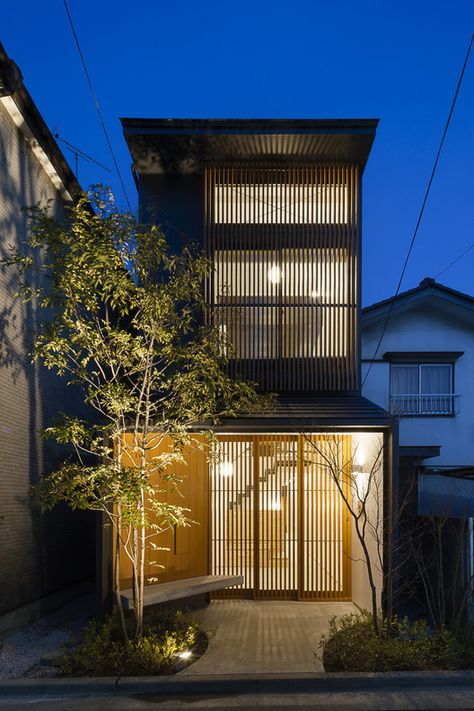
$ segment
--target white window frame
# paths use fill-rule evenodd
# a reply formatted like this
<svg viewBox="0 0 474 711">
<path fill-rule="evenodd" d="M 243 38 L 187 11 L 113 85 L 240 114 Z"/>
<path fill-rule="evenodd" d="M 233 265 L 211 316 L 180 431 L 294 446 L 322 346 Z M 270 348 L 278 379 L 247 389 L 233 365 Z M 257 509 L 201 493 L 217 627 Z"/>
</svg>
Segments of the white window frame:
<svg viewBox="0 0 474 711">
<path fill-rule="evenodd" d="M 401 417 L 418 417 L 455 416 L 455 400 L 456 396 L 454 390 L 454 363 L 438 362 L 406 363 L 398 362 L 390 364 L 389 389 L 390 412 Z M 428 367 L 445 367 L 450 369 L 450 392 L 440 393 L 422 393 L 422 369 Z M 418 375 L 418 390 L 414 393 L 393 393 L 392 386 L 392 370 L 397 367 L 410 368 L 416 368 Z"/>
</svg>

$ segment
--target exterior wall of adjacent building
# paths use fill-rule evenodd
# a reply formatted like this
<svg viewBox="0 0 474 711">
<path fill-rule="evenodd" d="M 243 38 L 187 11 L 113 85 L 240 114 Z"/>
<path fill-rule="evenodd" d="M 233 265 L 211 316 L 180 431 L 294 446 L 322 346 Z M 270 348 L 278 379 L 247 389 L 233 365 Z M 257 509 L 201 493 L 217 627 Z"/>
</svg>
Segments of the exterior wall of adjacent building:
<svg viewBox="0 0 474 711">
<path fill-rule="evenodd" d="M 33 603 L 89 576 L 93 560 L 93 522 L 87 515 L 72 513 L 65 507 L 44 514 L 32 504 L 31 490 L 41 474 L 52 470 L 65 454 L 41 438 L 40 430 L 52 422 L 60 411 L 67 411 L 75 400 L 65 382 L 38 364 L 32 364 L 29 356 L 37 326 L 38 313 L 34 302 L 26 304 L 13 297 L 19 284 L 13 270 L 3 267 L 0 272 L 0 507 L 1 524 L 0 567 L 2 577 L 0 589 L 0 616 Z M 64 215 L 63 200 L 21 131 L 15 124 L 4 102 L 0 98 L 0 237 L 2 254 L 11 246 L 20 247 L 28 233 L 28 221 L 21 207 L 51 201 L 51 211 L 57 217 Z"/>
<path fill-rule="evenodd" d="M 455 412 L 454 416 L 405 416 L 400 418 L 399 442 L 401 446 L 424 446 L 441 445 L 440 457 L 428 459 L 430 466 L 470 466 L 474 460 L 474 410 L 472 406 L 474 395 L 473 361 L 474 353 L 474 331 L 471 311 L 465 320 L 463 316 L 464 308 L 445 304 L 440 300 L 433 300 L 413 307 L 400 313 L 393 313 L 376 362 L 373 363 L 363 389 L 363 395 L 380 406 L 388 410 L 390 406 L 390 363 L 382 359 L 385 352 L 418 352 L 462 351 L 463 355 L 454 362 Z M 362 381 L 365 376 L 379 339 L 383 318 L 374 323 L 362 322 Z"/>
</svg>

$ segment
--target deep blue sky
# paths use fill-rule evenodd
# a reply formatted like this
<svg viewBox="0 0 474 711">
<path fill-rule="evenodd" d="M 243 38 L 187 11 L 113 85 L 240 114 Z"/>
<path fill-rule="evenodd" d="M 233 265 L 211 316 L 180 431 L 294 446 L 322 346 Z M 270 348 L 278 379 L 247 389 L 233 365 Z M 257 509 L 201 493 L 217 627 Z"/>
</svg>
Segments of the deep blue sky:
<svg viewBox="0 0 474 711">
<path fill-rule="evenodd" d="M 122 136 L 118 117 L 380 117 L 377 137 L 364 176 L 364 304 L 389 296 L 395 289 L 474 24 L 473 0 L 428 0 L 361 2 L 309 0 L 182 0 L 168 3 L 155 0 L 69 0 L 69 5 L 132 203 L 136 206 L 136 193 L 130 170 L 131 160 Z M 22 69 L 27 87 L 51 129 L 110 167 L 112 163 L 90 96 L 61 0 L 23 0 L 2 6 L 2 43 Z M 403 288 L 415 286 L 424 276 L 434 276 L 474 241 L 474 55 L 473 51 Z M 474 295 L 474 250 L 439 279 L 448 285 Z M 96 182 L 111 183 L 119 201 L 123 202 L 117 178 L 82 161 L 79 176 L 83 187 Z"/>
</svg>

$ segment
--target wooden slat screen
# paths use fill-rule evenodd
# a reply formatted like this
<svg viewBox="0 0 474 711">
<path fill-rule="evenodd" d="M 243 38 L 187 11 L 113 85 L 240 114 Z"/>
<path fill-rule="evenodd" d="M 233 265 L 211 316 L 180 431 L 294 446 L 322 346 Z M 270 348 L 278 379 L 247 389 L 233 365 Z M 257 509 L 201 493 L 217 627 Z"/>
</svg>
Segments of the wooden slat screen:
<svg viewBox="0 0 474 711">
<path fill-rule="evenodd" d="M 226 330 L 233 349 L 232 370 L 259 383 L 265 389 L 290 392 L 307 391 L 352 391 L 358 388 L 357 348 L 358 260 L 358 169 L 353 165 L 273 166 L 234 165 L 209 167 L 206 172 L 206 249 L 216 268 L 208 286 L 208 296 L 215 318 Z"/>
<path fill-rule="evenodd" d="M 236 597 L 312 599 L 350 599 L 350 529 L 344 504 L 318 452 L 327 450 L 329 439 L 324 435 L 263 435 L 220 436 L 219 458 L 211 471 L 211 574 L 240 574 L 244 576 L 244 586 L 219 593 L 219 597 Z M 343 436 L 338 456 L 351 458 L 351 436 Z"/>
<path fill-rule="evenodd" d="M 251 439 L 236 437 L 231 437 L 221 441 L 217 460 L 211 467 L 210 475 L 211 501 L 211 574 L 220 575 L 240 574 L 244 576 L 244 585 L 237 588 L 239 596 L 245 596 L 246 592 L 250 594 L 254 587 L 254 544 L 255 540 L 254 511 L 255 482 L 254 477 L 254 452 L 255 442 Z M 223 592 L 224 596 L 234 594 L 232 590 Z"/>
<path fill-rule="evenodd" d="M 301 552 L 302 586 L 301 597 L 305 599 L 346 599 L 350 598 L 351 542 L 349 514 L 336 484 L 337 476 L 345 496 L 350 496 L 349 480 L 344 469 L 352 458 L 350 436 L 339 436 L 309 435 L 302 440 L 301 475 L 303 479 L 304 503 L 302 510 L 300 534 L 303 541 Z"/>
</svg>

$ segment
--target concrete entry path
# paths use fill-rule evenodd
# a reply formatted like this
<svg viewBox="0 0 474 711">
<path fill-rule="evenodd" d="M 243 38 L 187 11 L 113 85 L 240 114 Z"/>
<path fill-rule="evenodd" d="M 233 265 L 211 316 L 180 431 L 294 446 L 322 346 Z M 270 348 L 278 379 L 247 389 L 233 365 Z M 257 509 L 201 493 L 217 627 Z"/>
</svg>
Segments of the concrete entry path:
<svg viewBox="0 0 474 711">
<path fill-rule="evenodd" d="M 352 603 L 344 602 L 251 601 L 247 600 L 215 600 L 199 615 L 205 628 L 212 632 L 208 650 L 201 658 L 181 672 L 180 675 L 195 675 L 218 674 L 319 672 L 324 671 L 320 657 L 319 641 L 322 633 L 327 630 L 330 618 L 335 615 L 343 615 L 356 609 Z"/>
</svg>

